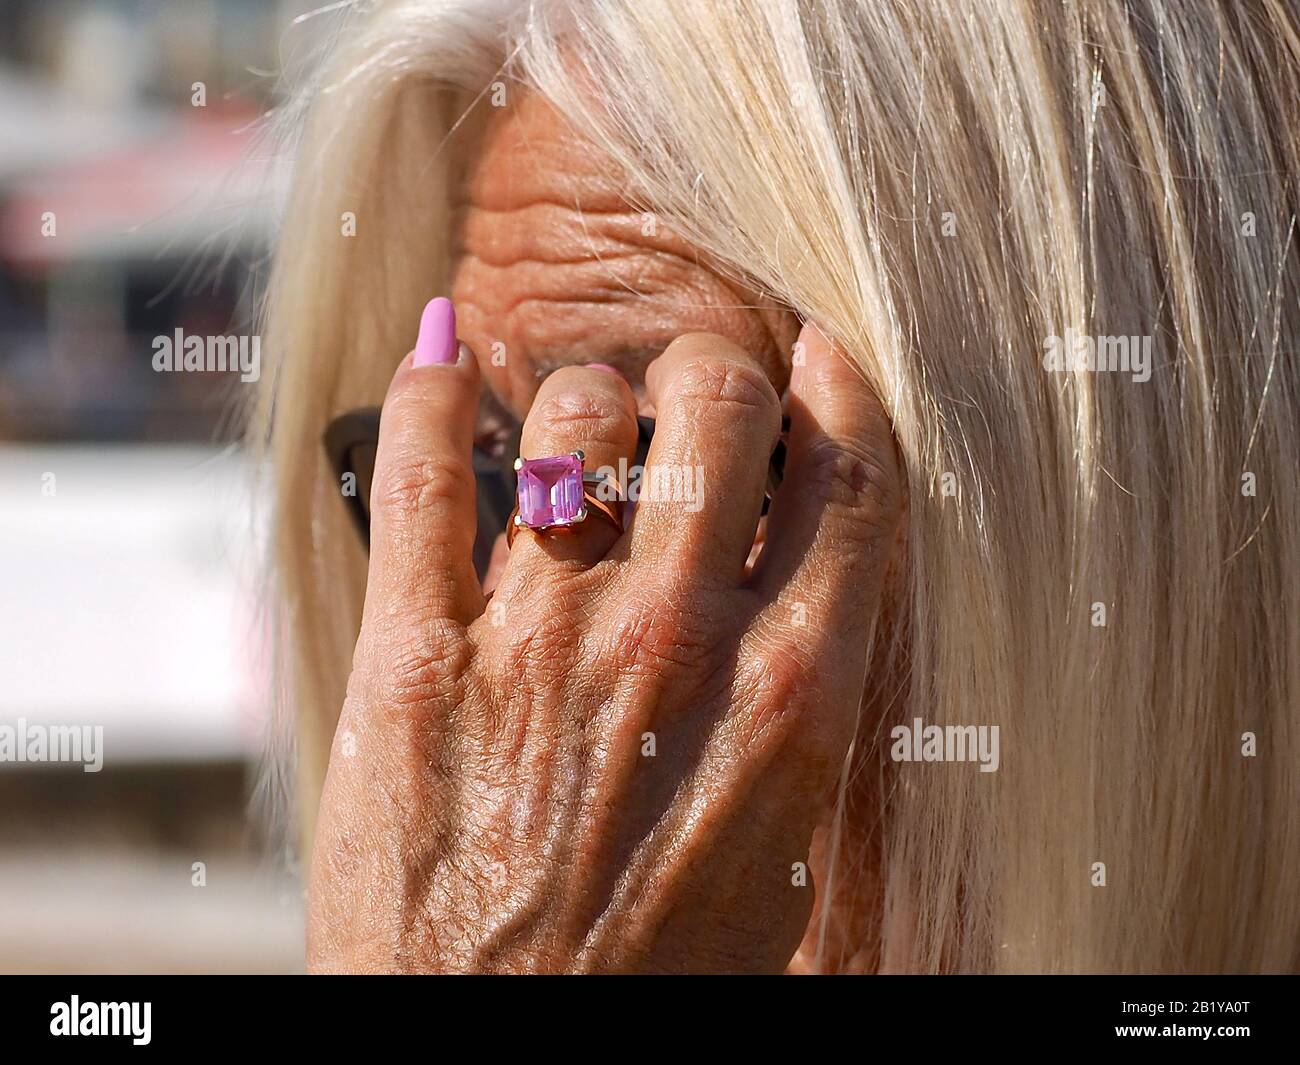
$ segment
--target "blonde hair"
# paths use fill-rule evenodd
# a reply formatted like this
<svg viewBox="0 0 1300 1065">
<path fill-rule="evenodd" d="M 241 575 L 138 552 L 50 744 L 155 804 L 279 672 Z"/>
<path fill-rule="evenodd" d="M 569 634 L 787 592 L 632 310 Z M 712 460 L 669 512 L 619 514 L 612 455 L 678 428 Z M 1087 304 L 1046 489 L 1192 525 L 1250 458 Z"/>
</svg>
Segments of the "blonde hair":
<svg viewBox="0 0 1300 1065">
<path fill-rule="evenodd" d="M 1300 168 L 1300 17 L 1286 0 L 1252 2 L 820 0 L 607 0 L 569 4 L 394 0 L 350 13 L 328 67 L 301 95 L 308 113 L 269 300 L 268 348 L 279 358 L 252 431 L 270 446 L 278 502 L 275 544 L 299 733 L 299 797 L 311 818 L 358 628 L 365 563 L 317 441 L 332 414 L 381 399 L 394 365 L 410 347 L 423 300 L 446 289 L 455 124 L 491 92 L 539 92 L 628 173 L 632 200 L 753 286 L 819 323 L 869 375 L 891 415 L 910 484 L 905 640 L 891 649 L 909 681 L 881 719 L 863 722 L 857 770 L 877 793 L 884 909 L 857 950 L 908 971 L 1278 971 L 1300 963 L 1300 580 L 1296 348 L 1300 340 L 1300 274 L 1294 242 Z M 1000 726 L 1001 768 L 897 763 L 889 757 L 891 727 L 920 718 L 927 724 Z M 1049 337 L 1151 337 L 1151 376 L 1043 364 Z M 842 892 L 871 863 L 844 846 L 832 871 Z M 819 960 L 827 970 L 852 964 L 839 947 Z M 343 213 L 355 213 L 356 236 L 339 236 Z"/>
</svg>

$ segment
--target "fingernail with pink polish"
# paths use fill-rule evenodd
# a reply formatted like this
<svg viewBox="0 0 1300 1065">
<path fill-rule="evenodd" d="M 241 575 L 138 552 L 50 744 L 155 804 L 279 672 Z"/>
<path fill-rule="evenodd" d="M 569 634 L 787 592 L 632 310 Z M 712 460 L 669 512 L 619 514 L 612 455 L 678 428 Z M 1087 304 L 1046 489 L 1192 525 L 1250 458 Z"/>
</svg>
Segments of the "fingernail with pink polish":
<svg viewBox="0 0 1300 1065">
<path fill-rule="evenodd" d="M 613 374 L 618 376 L 622 376 L 620 371 L 611 365 L 595 362 L 585 364 L 586 368 L 597 370 Z"/>
<path fill-rule="evenodd" d="M 425 307 L 421 317 L 420 327 L 412 362 L 413 367 L 421 367 L 430 365 L 456 363 L 458 355 L 455 312 L 451 301 L 441 296 L 430 301 Z"/>
</svg>

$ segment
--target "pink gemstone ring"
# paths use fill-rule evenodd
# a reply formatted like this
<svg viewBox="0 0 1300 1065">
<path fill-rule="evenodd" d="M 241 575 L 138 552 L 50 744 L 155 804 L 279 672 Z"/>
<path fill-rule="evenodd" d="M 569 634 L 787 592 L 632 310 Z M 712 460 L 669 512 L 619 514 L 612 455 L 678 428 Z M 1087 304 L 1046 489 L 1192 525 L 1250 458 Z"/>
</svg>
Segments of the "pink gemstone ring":
<svg viewBox="0 0 1300 1065">
<path fill-rule="evenodd" d="M 585 456 L 580 449 L 568 454 L 534 459 L 516 459 L 514 466 L 517 476 L 517 502 L 506 530 L 508 544 L 512 544 L 518 529 L 526 527 L 540 533 L 571 528 L 582 523 L 593 513 L 605 519 L 621 534 L 623 529 L 621 492 L 608 476 L 583 472 Z M 602 500 L 594 489 L 611 483 L 616 491 L 604 493 L 615 498 Z"/>
</svg>

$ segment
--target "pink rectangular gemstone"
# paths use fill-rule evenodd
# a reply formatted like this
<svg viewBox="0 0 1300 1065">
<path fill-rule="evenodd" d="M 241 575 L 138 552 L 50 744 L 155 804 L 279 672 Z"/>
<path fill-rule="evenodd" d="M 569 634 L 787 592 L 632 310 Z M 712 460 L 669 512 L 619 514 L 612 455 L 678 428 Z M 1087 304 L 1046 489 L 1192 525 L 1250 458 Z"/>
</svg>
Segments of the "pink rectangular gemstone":
<svg viewBox="0 0 1300 1065">
<path fill-rule="evenodd" d="M 582 461 L 574 455 L 564 455 L 523 461 L 517 473 L 518 508 L 520 517 L 525 524 L 535 528 L 573 523 L 583 507 Z"/>
</svg>

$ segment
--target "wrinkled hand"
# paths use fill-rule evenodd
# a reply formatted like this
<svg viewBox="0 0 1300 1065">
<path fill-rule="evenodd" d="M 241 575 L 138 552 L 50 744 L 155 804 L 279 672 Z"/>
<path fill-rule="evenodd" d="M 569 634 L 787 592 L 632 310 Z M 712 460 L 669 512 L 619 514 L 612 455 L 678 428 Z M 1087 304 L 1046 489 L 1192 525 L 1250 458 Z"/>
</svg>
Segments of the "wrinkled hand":
<svg viewBox="0 0 1300 1065">
<path fill-rule="evenodd" d="M 627 534 L 593 518 L 565 534 L 520 533 L 488 604 L 470 562 L 476 519 L 471 454 L 479 380 L 472 355 L 448 365 L 400 366 L 386 398 L 372 496 L 372 551 L 362 627 L 319 813 L 309 897 L 308 964 L 316 971 L 782 971 L 804 935 L 814 891 L 795 874 L 838 781 L 864 690 L 867 640 L 900 513 L 902 489 L 890 426 L 874 394 L 815 328 L 805 327 L 790 390 L 791 428 L 785 478 L 768 518 L 762 554 L 749 570 L 769 460 L 780 430 L 780 400 L 764 374 L 731 341 L 699 333 L 678 338 L 653 365 L 646 381 L 658 418 L 647 467 L 704 468 L 700 499 L 643 501 Z M 633 393 L 620 377 L 597 369 L 569 366 L 544 381 L 523 429 L 527 458 L 585 450 L 587 470 L 634 460 L 637 431 Z"/>
</svg>

